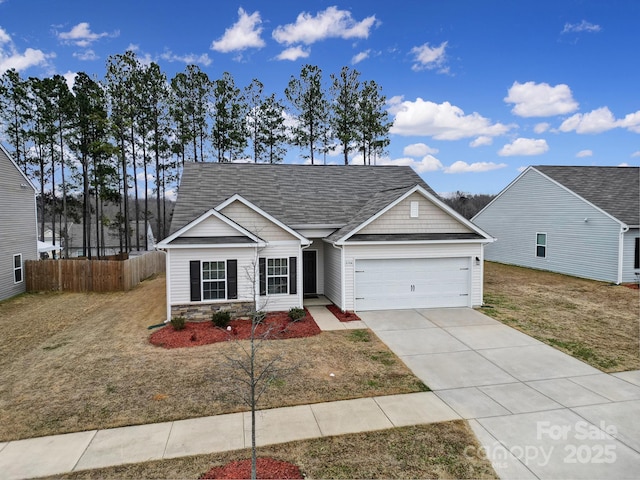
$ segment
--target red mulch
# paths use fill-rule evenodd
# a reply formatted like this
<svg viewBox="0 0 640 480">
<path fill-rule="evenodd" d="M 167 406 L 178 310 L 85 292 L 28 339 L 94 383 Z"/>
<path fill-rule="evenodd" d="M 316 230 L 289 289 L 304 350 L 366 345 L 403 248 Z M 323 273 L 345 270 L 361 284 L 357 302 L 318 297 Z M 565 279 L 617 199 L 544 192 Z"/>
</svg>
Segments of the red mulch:
<svg viewBox="0 0 640 480">
<path fill-rule="evenodd" d="M 355 321 L 362 320 L 353 312 L 342 312 L 338 306 L 334 305 L 327 305 L 327 307 L 339 321 L 344 322 Z"/>
<path fill-rule="evenodd" d="M 302 479 L 304 478 L 300 470 L 296 465 L 286 462 L 280 461 L 270 458 L 258 458 L 256 463 L 257 471 L 257 478 L 262 479 Z M 224 466 L 218 467 L 214 467 L 200 477 L 200 479 L 210 480 L 217 479 L 247 479 L 251 478 L 251 459 L 231 462 Z"/>
<path fill-rule="evenodd" d="M 178 348 L 204 345 L 232 340 L 245 340 L 250 338 L 251 326 L 251 319 L 237 319 L 230 322 L 231 331 L 214 326 L 212 322 L 203 322 L 199 323 L 187 322 L 183 330 L 177 331 L 170 324 L 153 333 L 149 338 L 151 344 L 166 348 Z M 322 333 L 311 315 L 307 312 L 306 317 L 295 322 L 290 321 L 287 312 L 270 312 L 256 330 L 256 336 L 259 337 L 269 331 L 268 339 L 284 339 L 308 337 Z"/>
<path fill-rule="evenodd" d="M 636 289 L 636 290 L 640 288 L 640 285 L 636 283 L 631 283 L 629 284 L 622 284 L 625 286 L 631 289 Z"/>
</svg>

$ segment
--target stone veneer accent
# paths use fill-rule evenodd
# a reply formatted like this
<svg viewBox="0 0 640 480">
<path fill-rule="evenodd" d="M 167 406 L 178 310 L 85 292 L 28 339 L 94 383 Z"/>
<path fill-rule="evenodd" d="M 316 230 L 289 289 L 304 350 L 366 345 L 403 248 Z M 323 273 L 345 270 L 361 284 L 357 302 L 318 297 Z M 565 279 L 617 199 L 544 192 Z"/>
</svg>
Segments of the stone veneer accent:
<svg viewBox="0 0 640 480">
<path fill-rule="evenodd" d="M 232 318 L 244 317 L 248 317 L 254 308 L 252 302 L 228 302 L 230 303 L 198 304 L 171 305 L 171 317 L 183 316 L 188 321 L 211 321 L 213 312 L 224 311 L 228 311 Z"/>
</svg>

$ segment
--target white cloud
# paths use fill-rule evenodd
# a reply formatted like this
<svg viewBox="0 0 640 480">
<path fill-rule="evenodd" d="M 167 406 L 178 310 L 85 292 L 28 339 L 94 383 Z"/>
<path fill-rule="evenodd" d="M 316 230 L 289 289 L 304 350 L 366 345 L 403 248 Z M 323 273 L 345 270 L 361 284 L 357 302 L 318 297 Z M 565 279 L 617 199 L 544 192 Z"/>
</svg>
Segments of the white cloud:
<svg viewBox="0 0 640 480">
<path fill-rule="evenodd" d="M 537 123 L 534 127 L 534 132 L 538 134 L 541 134 L 549 130 L 551 126 L 550 124 L 545 122 Z"/>
<path fill-rule="evenodd" d="M 310 52 L 301 47 L 297 46 L 298 47 L 291 47 L 286 49 L 279 54 L 276 58 L 278 60 L 287 60 L 294 61 L 300 58 L 306 58 L 309 56 Z"/>
<path fill-rule="evenodd" d="M 444 172 L 449 174 L 468 173 L 478 173 L 490 171 L 507 167 L 507 164 L 503 163 L 497 164 L 493 162 L 477 162 L 469 164 L 463 161 L 457 161 L 448 167 L 444 168 Z"/>
<path fill-rule="evenodd" d="M 637 151 L 631 154 L 632 159 L 633 158 L 638 157 L 640 157 L 640 150 L 638 151 Z"/>
<path fill-rule="evenodd" d="M 405 157 L 395 159 L 391 159 L 387 157 L 381 157 L 376 159 L 376 165 L 410 166 L 418 173 L 431 172 L 441 170 L 443 167 L 442 163 L 436 158 L 431 155 L 427 155 L 420 160 L 417 160 L 413 158 Z M 352 160 L 351 164 L 363 164 L 363 158 L 361 154 L 357 154 Z"/>
<path fill-rule="evenodd" d="M 414 54 L 415 62 L 412 66 L 413 71 L 418 71 L 426 69 L 438 69 L 439 73 L 448 73 L 448 68 L 444 66 L 446 61 L 446 56 L 445 52 L 448 42 L 445 41 L 436 47 L 431 47 L 428 43 L 412 48 L 410 53 Z"/>
<path fill-rule="evenodd" d="M 464 138 L 484 136 L 494 137 L 505 133 L 512 127 L 498 123 L 494 123 L 475 112 L 466 116 L 462 109 L 447 102 L 438 104 L 418 98 L 414 101 L 402 101 L 397 98 L 388 110 L 395 115 L 391 133 L 404 136 L 430 136 L 439 140 L 458 140 Z"/>
<path fill-rule="evenodd" d="M 354 65 L 368 58 L 370 54 L 370 50 L 367 50 L 360 52 L 352 57 L 351 63 Z"/>
<path fill-rule="evenodd" d="M 187 64 L 198 64 L 208 66 L 212 63 L 212 61 L 208 54 L 192 54 L 178 55 L 169 50 L 167 50 L 159 56 L 161 58 L 169 62 L 181 62 Z"/>
<path fill-rule="evenodd" d="M 488 136 L 479 136 L 471 142 L 470 142 L 469 146 L 473 148 L 484 146 L 492 145 L 493 141 L 493 138 Z"/>
<path fill-rule="evenodd" d="M 115 31 L 111 33 L 105 32 L 99 33 L 91 32 L 90 25 L 88 22 L 81 22 L 73 27 L 67 32 L 61 32 L 57 34 L 59 40 L 67 44 L 72 44 L 81 47 L 86 47 L 88 46 L 97 40 L 104 37 L 115 37 L 119 36 L 119 31 Z"/>
<path fill-rule="evenodd" d="M 89 49 L 82 52 L 73 52 L 72 56 L 82 61 L 91 61 L 96 60 L 99 58 L 95 52 L 91 49 Z"/>
<path fill-rule="evenodd" d="M 340 10 L 334 5 L 324 10 L 319 12 L 314 16 L 304 11 L 298 15 L 295 23 L 278 26 L 273 32 L 272 36 L 279 43 L 287 45 L 302 43 L 308 45 L 329 38 L 340 38 L 344 39 L 359 38 L 368 38 L 371 29 L 377 23 L 375 15 L 366 18 L 359 22 L 353 19 L 350 11 Z"/>
<path fill-rule="evenodd" d="M 565 132 L 575 131 L 580 134 L 590 134 L 601 133 L 615 128 L 619 125 L 612 112 L 606 107 L 602 107 L 585 114 L 579 113 L 574 115 L 565 120 L 559 127 L 560 131 Z"/>
<path fill-rule="evenodd" d="M 65 79 L 67 84 L 70 91 L 72 91 L 73 87 L 75 84 L 75 80 L 77 76 L 76 72 L 67 71 L 67 72 L 62 75 Z"/>
<path fill-rule="evenodd" d="M 580 23 L 574 24 L 569 23 L 565 23 L 564 27 L 561 33 L 563 34 L 570 33 L 577 33 L 584 32 L 593 33 L 601 31 L 601 25 L 593 24 L 583 19 Z"/>
<path fill-rule="evenodd" d="M 593 156 L 593 152 L 594 151 L 586 149 L 588 150 L 582 150 L 577 153 L 576 156 L 578 158 L 590 157 Z"/>
<path fill-rule="evenodd" d="M 5 30 L 0 27 L 0 75 L 13 68 L 20 72 L 34 66 L 47 66 L 49 58 L 55 58 L 55 53 L 46 53 L 41 50 L 28 48 L 21 52 L 17 49 L 9 34 L 7 34 Z"/>
<path fill-rule="evenodd" d="M 560 84 L 553 87 L 546 83 L 527 82 L 523 84 L 515 82 L 508 91 L 508 96 L 504 98 L 504 102 L 515 104 L 512 113 L 522 117 L 543 117 L 567 114 L 573 112 L 578 108 L 579 104 L 573 99 L 571 89 L 565 84 Z"/>
<path fill-rule="evenodd" d="M 510 144 L 506 144 L 497 154 L 501 156 L 531 156 L 543 154 L 549 150 L 546 140 L 542 139 L 518 138 Z"/>
<path fill-rule="evenodd" d="M 425 156 L 431 154 L 436 154 L 440 151 L 438 149 L 432 148 L 423 143 L 416 143 L 405 146 L 403 150 L 403 154 L 410 157 L 418 157 Z"/>
<path fill-rule="evenodd" d="M 263 30 L 261 26 L 262 20 L 258 11 L 248 15 L 243 8 L 238 8 L 238 21 L 230 27 L 226 29 L 224 34 L 220 39 L 213 41 L 210 48 L 216 51 L 226 53 L 233 51 L 241 51 L 250 48 L 261 48 L 265 46 L 265 42 L 260 36 Z"/>
</svg>

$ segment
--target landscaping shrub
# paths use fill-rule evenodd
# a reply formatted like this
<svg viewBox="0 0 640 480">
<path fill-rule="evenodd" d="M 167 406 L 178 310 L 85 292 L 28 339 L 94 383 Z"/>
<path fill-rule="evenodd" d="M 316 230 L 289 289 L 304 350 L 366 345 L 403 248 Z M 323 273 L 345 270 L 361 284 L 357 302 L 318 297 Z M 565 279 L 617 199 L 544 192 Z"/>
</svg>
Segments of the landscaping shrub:
<svg viewBox="0 0 640 480">
<path fill-rule="evenodd" d="M 172 326 L 173 326 L 174 330 L 179 331 L 184 329 L 186 320 L 185 317 L 179 316 L 180 317 L 175 317 L 170 320 Z"/>
<path fill-rule="evenodd" d="M 231 319 L 231 314 L 227 311 L 217 311 L 212 316 L 212 321 L 214 325 L 220 328 L 226 328 L 229 323 Z"/>
<path fill-rule="evenodd" d="M 293 321 L 297 321 L 303 319 L 306 315 L 306 311 L 302 308 L 296 307 L 292 307 L 294 308 L 289 309 L 288 315 L 292 322 Z"/>
</svg>

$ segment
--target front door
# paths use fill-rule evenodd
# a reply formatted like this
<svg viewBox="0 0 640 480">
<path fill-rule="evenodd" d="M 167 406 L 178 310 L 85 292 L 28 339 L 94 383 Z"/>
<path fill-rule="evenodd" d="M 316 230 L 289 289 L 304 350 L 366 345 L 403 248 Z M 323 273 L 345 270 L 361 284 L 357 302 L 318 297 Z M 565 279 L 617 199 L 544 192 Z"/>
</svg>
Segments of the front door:
<svg viewBox="0 0 640 480">
<path fill-rule="evenodd" d="M 303 293 L 306 295 L 312 295 L 317 293 L 317 251 L 313 250 L 303 250 Z"/>
</svg>

